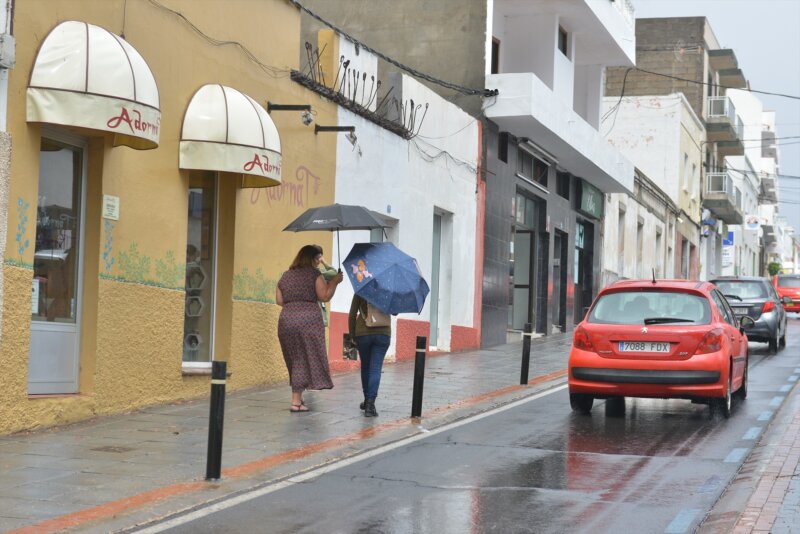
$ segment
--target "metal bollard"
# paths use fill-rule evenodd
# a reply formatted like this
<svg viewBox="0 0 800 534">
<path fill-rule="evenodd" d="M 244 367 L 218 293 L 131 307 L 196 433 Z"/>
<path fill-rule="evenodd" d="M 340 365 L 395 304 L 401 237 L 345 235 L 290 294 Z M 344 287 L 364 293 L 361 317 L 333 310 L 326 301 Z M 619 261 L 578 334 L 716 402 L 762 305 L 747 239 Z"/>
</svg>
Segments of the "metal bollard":
<svg viewBox="0 0 800 534">
<path fill-rule="evenodd" d="M 424 377 L 425 359 L 427 344 L 427 338 L 422 336 L 417 336 L 416 341 L 416 349 L 414 373 L 412 404 L 411 417 L 421 417 Z"/>
<path fill-rule="evenodd" d="M 221 475 L 221 463 L 223 432 L 226 376 L 226 361 L 212 361 L 212 369 L 211 390 L 207 455 L 206 480 L 219 480 Z"/>
<path fill-rule="evenodd" d="M 522 357 L 520 381 L 520 385 L 528 385 L 530 355 L 531 337 L 532 327 L 531 323 L 525 323 L 524 328 L 522 350 Z"/>
</svg>

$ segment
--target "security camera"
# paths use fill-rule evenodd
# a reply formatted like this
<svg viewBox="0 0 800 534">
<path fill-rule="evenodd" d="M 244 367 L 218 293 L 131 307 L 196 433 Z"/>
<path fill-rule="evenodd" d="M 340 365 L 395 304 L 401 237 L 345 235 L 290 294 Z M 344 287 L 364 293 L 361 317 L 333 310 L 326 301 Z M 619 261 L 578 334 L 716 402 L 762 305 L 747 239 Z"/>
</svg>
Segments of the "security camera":
<svg viewBox="0 0 800 534">
<path fill-rule="evenodd" d="M 314 120 L 314 116 L 313 115 L 310 111 L 306 110 L 301 112 L 301 120 L 303 124 L 307 126 L 311 124 Z"/>
</svg>

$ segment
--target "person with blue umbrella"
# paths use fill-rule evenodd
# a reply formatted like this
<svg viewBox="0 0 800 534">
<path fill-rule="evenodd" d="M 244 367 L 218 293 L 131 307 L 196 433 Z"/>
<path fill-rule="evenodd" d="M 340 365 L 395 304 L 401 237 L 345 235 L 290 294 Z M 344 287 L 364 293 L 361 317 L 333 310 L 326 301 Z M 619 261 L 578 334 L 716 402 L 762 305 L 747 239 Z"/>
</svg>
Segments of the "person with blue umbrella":
<svg viewBox="0 0 800 534">
<path fill-rule="evenodd" d="M 375 405 L 383 362 L 391 340 L 391 321 L 389 315 L 421 311 L 429 291 L 428 285 L 422 276 L 416 260 L 388 242 L 376 243 L 357 243 L 351 250 L 343 264 L 354 290 L 349 317 L 349 331 L 357 346 L 361 362 L 361 373 L 364 402 L 360 405 L 367 417 L 377 416 Z"/>
<path fill-rule="evenodd" d="M 381 313 L 373 308 L 366 300 L 354 294 L 350 308 L 348 326 L 351 338 L 355 341 L 361 362 L 361 381 L 364 400 L 360 405 L 365 417 L 374 417 L 378 416 L 375 404 L 378 393 L 384 359 L 391 342 L 391 321 L 388 315 Z"/>
</svg>

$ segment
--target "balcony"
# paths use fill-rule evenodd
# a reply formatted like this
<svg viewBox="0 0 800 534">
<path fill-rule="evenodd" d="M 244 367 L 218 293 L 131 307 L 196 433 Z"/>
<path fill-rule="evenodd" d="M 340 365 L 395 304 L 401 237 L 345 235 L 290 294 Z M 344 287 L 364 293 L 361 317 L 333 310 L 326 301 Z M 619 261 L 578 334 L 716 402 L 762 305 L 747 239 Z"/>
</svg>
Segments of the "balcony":
<svg viewBox="0 0 800 534">
<path fill-rule="evenodd" d="M 560 167 L 575 175 L 583 178 L 602 191 L 608 193 L 633 193 L 634 171 L 633 165 L 597 131 L 560 98 L 544 83 L 532 73 L 489 74 L 486 78 L 486 87 L 500 92 L 494 101 L 490 100 L 484 111 L 485 115 L 500 127 L 518 137 L 526 137 L 557 159 Z"/>
<path fill-rule="evenodd" d="M 777 177 L 774 175 L 762 175 L 760 182 L 761 186 L 758 199 L 759 204 L 778 204 L 777 187 Z"/>
<path fill-rule="evenodd" d="M 707 108 L 706 127 L 708 140 L 717 142 L 722 141 L 734 141 L 743 137 L 743 125 L 736 112 L 736 109 L 732 101 L 726 96 L 714 96 L 708 97 L 707 104 Z"/>
<path fill-rule="evenodd" d="M 708 173 L 706 176 L 706 190 L 703 205 L 714 213 L 719 219 L 728 224 L 742 224 L 744 219 L 742 208 L 742 204 L 741 191 L 734 184 L 731 175 L 727 172 L 722 172 L 718 173 Z"/>
<path fill-rule="evenodd" d="M 708 51 L 708 55 L 709 65 L 712 69 L 717 71 L 734 69 L 738 69 L 738 62 L 735 53 L 732 49 L 713 49 Z"/>
<path fill-rule="evenodd" d="M 717 151 L 717 156 L 721 158 L 727 156 L 744 156 L 743 133 L 743 124 L 732 101 L 726 96 L 708 97 L 707 104 L 706 123 L 707 137 L 708 141 L 715 144 Z"/>
</svg>

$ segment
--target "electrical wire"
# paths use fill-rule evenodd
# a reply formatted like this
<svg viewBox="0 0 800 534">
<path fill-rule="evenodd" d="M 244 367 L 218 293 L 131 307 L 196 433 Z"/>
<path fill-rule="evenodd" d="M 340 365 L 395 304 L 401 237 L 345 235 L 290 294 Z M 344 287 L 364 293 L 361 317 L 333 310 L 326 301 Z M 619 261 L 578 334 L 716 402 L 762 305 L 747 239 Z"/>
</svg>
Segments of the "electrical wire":
<svg viewBox="0 0 800 534">
<path fill-rule="evenodd" d="M 429 162 L 434 162 L 442 158 L 445 158 L 445 164 L 447 167 L 447 162 L 450 161 L 459 166 L 463 166 L 472 173 L 477 173 L 478 167 L 471 163 L 454 156 L 447 151 L 439 148 L 422 140 L 430 147 L 438 151 L 437 153 L 433 154 L 427 151 L 414 139 L 412 139 L 411 143 L 425 160 Z M 451 179 L 453 179 L 452 174 L 451 175 Z"/>
<path fill-rule="evenodd" d="M 605 133 L 604 137 L 608 137 L 615 126 L 618 113 L 620 109 L 623 98 L 625 94 L 625 89 L 628 76 L 633 68 L 629 67 L 626 71 L 623 80 L 619 99 L 616 104 L 605 113 L 601 119 L 601 124 L 605 122 L 609 117 L 612 112 L 613 114 L 613 120 L 609 130 Z"/>
<path fill-rule="evenodd" d="M 150 4 L 160 9 L 168 12 L 179 18 L 183 21 L 197 34 L 206 41 L 215 46 L 222 46 L 231 45 L 239 48 L 245 55 L 249 59 L 257 65 L 268 75 L 273 78 L 284 78 L 289 76 L 291 69 L 287 68 L 280 68 L 268 65 L 259 60 L 247 47 L 238 41 L 226 40 L 220 40 L 212 37 L 207 34 L 192 22 L 183 14 L 164 5 L 155 0 L 148 0 Z"/>
<path fill-rule="evenodd" d="M 724 89 L 731 89 L 740 90 L 753 93 L 792 99 L 796 100 L 800 100 L 800 96 L 774 92 L 757 90 L 755 89 L 734 87 L 711 83 L 703 81 L 690 79 L 662 73 L 647 70 L 637 67 L 629 67 L 628 70 L 632 69 L 640 72 L 652 75 L 664 77 L 680 81 Z M 623 95 L 624 93 L 624 85 L 623 87 Z"/>
<path fill-rule="evenodd" d="M 450 89 L 468 95 L 481 96 L 485 97 L 494 96 L 500 93 L 495 89 L 475 89 L 466 87 L 439 79 L 407 66 L 392 58 L 370 47 L 352 36 L 343 30 L 315 13 L 296 0 L 288 0 L 288 1 L 307 14 L 338 33 L 349 41 L 393 65 L 416 77 L 430 82 L 445 88 Z"/>
</svg>

